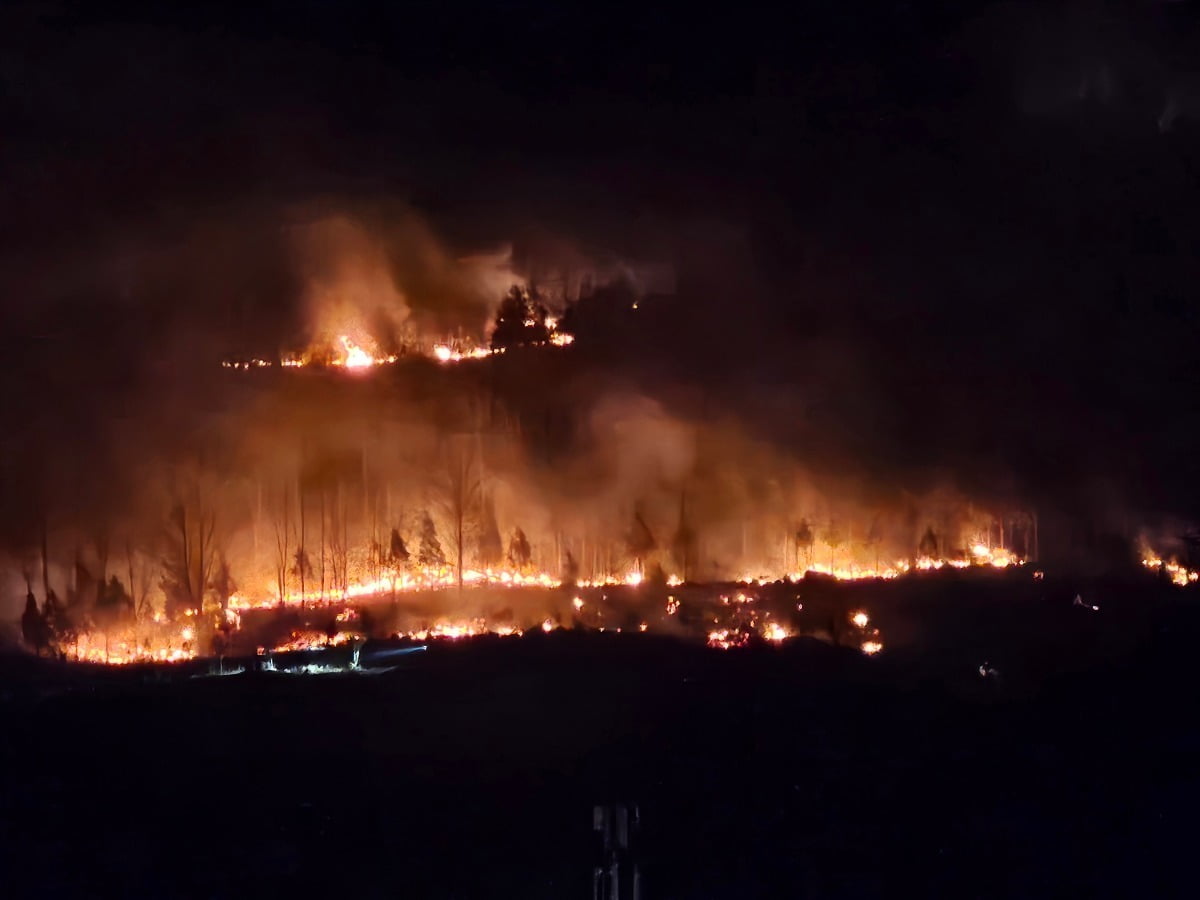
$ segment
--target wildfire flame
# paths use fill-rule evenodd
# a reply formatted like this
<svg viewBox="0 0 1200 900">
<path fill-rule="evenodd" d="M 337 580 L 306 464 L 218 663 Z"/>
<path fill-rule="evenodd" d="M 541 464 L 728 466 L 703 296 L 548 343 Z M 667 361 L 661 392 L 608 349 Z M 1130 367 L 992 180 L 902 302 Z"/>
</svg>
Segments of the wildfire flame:
<svg viewBox="0 0 1200 900">
<path fill-rule="evenodd" d="M 1149 570 L 1165 572 L 1176 586 L 1185 586 L 1200 581 L 1200 572 L 1191 570 L 1175 561 L 1168 561 L 1148 551 L 1143 557 L 1141 564 Z"/>
<path fill-rule="evenodd" d="M 453 589 L 459 585 L 458 571 L 449 566 L 413 568 L 346 582 L 345 587 L 279 591 L 278 585 L 266 584 L 257 590 L 232 594 L 223 615 L 227 629 L 239 630 L 243 611 L 275 607 L 343 604 L 353 600 L 385 597 L 393 593 Z M 143 625 L 137 640 L 131 633 L 81 635 L 70 651 L 79 660 L 117 664 L 185 660 L 209 649 L 201 647 L 195 618 L 174 627 L 159 613 Z M 811 571 L 845 581 L 884 578 L 970 565 L 1002 568 L 1024 562 L 1005 550 L 973 546 L 970 560 L 920 559 L 912 566 L 903 561 L 887 568 L 829 568 L 818 564 L 786 578 L 798 581 Z M 716 628 L 707 635 L 709 645 L 726 649 L 743 646 L 755 635 L 777 644 L 794 634 L 782 623 L 759 618 L 757 596 L 744 590 L 720 595 L 719 603 L 750 618 L 748 628 Z M 547 573 L 509 568 L 464 569 L 461 582 L 465 588 L 537 588 L 549 590 L 562 587 L 561 580 Z M 519 636 L 523 629 L 509 623 L 489 623 L 483 619 L 443 620 L 403 635 L 415 640 L 458 640 L 486 634 Z M 345 631 L 332 638 L 322 632 L 299 633 L 271 650 L 278 652 L 336 645 L 362 636 Z M 580 589 L 622 586 L 637 589 L 646 582 L 641 571 L 637 569 L 574 582 Z M 860 610 L 850 613 L 850 621 L 861 633 L 861 651 L 872 656 L 883 649 L 867 612 Z M 1178 585 L 1200 581 L 1200 574 L 1155 556 L 1145 557 L 1146 568 L 1165 570 Z M 338 624 L 349 625 L 358 620 L 358 611 L 346 607 L 335 616 Z M 675 616 L 680 608 L 680 600 L 673 595 L 666 599 L 665 614 Z M 575 595 L 570 604 L 579 613 L 585 609 L 584 597 Z M 539 627 L 549 632 L 560 627 L 554 619 L 546 618 Z M 743 584 L 765 584 L 779 579 L 743 578 Z M 638 631 L 654 630 L 650 623 L 640 623 Z M 677 587 L 682 581 L 674 576 L 665 583 Z"/>
<path fill-rule="evenodd" d="M 339 340 L 345 351 L 345 356 L 341 363 L 348 369 L 358 369 L 370 367 L 378 362 L 372 355 L 356 344 L 347 335 L 341 335 Z"/>
</svg>

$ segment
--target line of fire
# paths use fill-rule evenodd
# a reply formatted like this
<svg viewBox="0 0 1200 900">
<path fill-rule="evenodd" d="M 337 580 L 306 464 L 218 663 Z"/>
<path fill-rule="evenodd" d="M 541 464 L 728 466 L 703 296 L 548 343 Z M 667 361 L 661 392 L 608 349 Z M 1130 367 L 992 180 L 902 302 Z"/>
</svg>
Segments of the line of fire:
<svg viewBox="0 0 1200 900">
<path fill-rule="evenodd" d="M 571 628 L 672 634 L 726 649 L 808 635 L 877 654 L 889 644 L 869 611 L 822 594 L 827 585 L 948 576 L 1041 579 L 1038 512 L 1018 505 L 992 511 L 954 490 L 898 491 L 882 498 L 840 493 L 791 457 L 734 424 L 678 413 L 632 387 L 569 392 L 596 334 L 629 332 L 671 299 L 640 296 L 625 287 L 602 289 L 553 313 L 536 289 L 517 284 L 502 298 L 486 339 L 380 340 L 357 322 L 341 323 L 303 348 L 271 356 L 227 357 L 211 375 L 209 410 L 195 413 L 201 426 L 145 468 L 104 514 L 75 518 L 71 501 L 48 504 L 20 565 L 27 593 L 21 634 L 31 652 L 109 665 L 361 646 L 366 639 L 451 640 Z M 1140 563 L 1180 586 L 1200 578 L 1188 565 L 1143 548 Z"/>
</svg>

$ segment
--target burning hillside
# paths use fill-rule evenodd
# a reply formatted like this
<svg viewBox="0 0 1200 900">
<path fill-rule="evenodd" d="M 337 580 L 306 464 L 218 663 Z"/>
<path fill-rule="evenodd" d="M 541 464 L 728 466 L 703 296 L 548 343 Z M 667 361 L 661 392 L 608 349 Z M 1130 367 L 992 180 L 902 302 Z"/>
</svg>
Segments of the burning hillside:
<svg viewBox="0 0 1200 900">
<path fill-rule="evenodd" d="M 164 388 L 106 436 L 104 470 L 41 471 L 34 507 L 13 544 L 10 580 L 25 584 L 27 644 L 81 659 L 113 662 L 166 661 L 229 651 L 251 639 L 244 616 L 338 616 L 352 609 L 407 609 L 386 633 L 421 640 L 449 640 L 559 626 L 685 634 L 721 647 L 782 640 L 814 629 L 758 602 L 756 590 L 826 578 L 839 582 L 874 582 L 970 570 L 1004 570 L 1040 558 L 1039 515 L 1019 490 L 997 484 L 960 486 L 951 473 L 929 478 L 930 467 L 851 461 L 845 444 L 828 438 L 830 399 L 853 405 L 852 391 L 789 395 L 781 406 L 768 389 L 746 392 L 705 377 L 682 383 L 659 370 L 659 345 L 639 343 L 645 321 L 667 336 L 686 333 L 686 306 L 646 300 L 628 283 L 603 285 L 552 300 L 501 260 L 462 267 L 437 254 L 429 284 L 445 287 L 458 325 L 440 319 L 413 277 L 405 289 L 386 254 L 356 226 L 314 231 L 304 282 L 306 330 L 295 346 L 276 354 L 225 359 L 228 369 L 352 373 L 359 377 L 229 378 Z M 314 646 L 373 631 L 309 622 L 263 647 Z M 829 369 L 826 388 L 853 375 L 844 358 L 815 357 L 814 371 Z M 855 644 L 870 655 L 883 649 L 882 636 L 854 620 Z M 1148 553 L 1145 563 L 1188 585 L 1196 573 Z M 746 409 L 760 402 L 771 414 L 767 423 Z"/>
</svg>

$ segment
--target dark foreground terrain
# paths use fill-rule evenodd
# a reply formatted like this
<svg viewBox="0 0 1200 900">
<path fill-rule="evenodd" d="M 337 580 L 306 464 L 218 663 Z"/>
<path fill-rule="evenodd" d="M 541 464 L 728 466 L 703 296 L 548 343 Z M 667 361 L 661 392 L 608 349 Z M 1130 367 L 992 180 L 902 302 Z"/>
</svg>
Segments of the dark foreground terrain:
<svg viewBox="0 0 1200 900">
<path fill-rule="evenodd" d="M 725 653 L 653 635 L 569 632 L 433 646 L 379 675 L 190 677 L 190 669 L 97 671 L 8 657 L 0 690 L 0 892 L 5 896 L 240 897 L 591 897 L 592 805 L 621 799 L 640 805 L 643 827 L 636 840 L 647 898 L 940 896 L 945 897 L 1190 896 L 1200 760 L 1193 592 L 1148 585 L 1114 591 L 1098 613 L 1056 599 L 1002 606 L 961 596 L 952 614 L 931 608 L 929 638 L 874 658 L 807 639 Z M 1000 675 L 983 677 L 967 658 L 986 650 Z"/>
</svg>

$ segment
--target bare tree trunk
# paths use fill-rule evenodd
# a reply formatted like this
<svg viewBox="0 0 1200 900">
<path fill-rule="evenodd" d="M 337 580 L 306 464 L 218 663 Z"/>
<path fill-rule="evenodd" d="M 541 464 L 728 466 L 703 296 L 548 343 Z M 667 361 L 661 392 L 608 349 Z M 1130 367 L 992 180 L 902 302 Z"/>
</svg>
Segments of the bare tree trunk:
<svg viewBox="0 0 1200 900">
<path fill-rule="evenodd" d="M 297 485 L 297 490 L 299 505 L 300 529 L 300 539 L 298 557 L 298 564 L 301 594 L 301 609 L 306 606 L 306 575 L 305 571 L 307 567 L 305 563 L 307 559 L 306 540 L 306 523 L 303 480 L 298 476 Z"/>
<path fill-rule="evenodd" d="M 325 488 L 322 484 L 320 496 L 320 585 L 319 602 L 324 602 L 325 598 L 325 564 L 326 534 L 325 521 L 326 517 L 325 498 Z"/>
<path fill-rule="evenodd" d="M 46 515 L 44 513 L 41 519 L 41 546 L 43 598 L 47 598 L 49 594 L 48 571 L 48 524 Z"/>
<path fill-rule="evenodd" d="M 458 593 L 462 595 L 463 585 L 463 542 L 465 506 L 465 498 L 463 497 L 465 474 L 460 467 L 460 483 L 457 487 L 459 494 L 456 500 L 456 533 L 457 581 Z"/>
<path fill-rule="evenodd" d="M 255 570 L 258 571 L 259 559 L 259 530 L 263 509 L 263 489 L 261 475 L 257 475 L 255 480 L 256 486 L 256 496 L 257 500 L 253 526 L 253 561 Z"/>
</svg>

